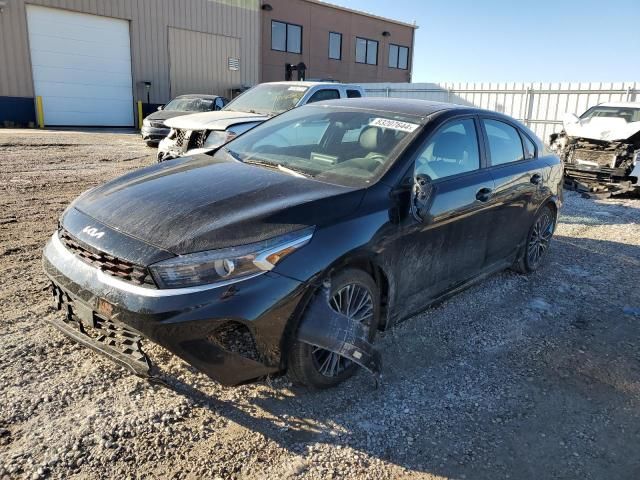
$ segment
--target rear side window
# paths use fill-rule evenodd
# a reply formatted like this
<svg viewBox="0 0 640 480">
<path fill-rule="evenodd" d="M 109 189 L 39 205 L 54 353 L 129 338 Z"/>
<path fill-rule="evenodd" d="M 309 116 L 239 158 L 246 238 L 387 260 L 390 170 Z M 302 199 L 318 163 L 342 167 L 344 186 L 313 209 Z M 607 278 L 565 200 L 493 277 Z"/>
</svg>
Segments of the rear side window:
<svg viewBox="0 0 640 480">
<path fill-rule="evenodd" d="M 347 89 L 346 93 L 348 98 L 359 98 L 362 96 L 360 92 L 360 91 L 357 90 Z"/>
<path fill-rule="evenodd" d="M 536 148 L 534 143 L 527 136 L 523 134 L 522 137 L 524 143 L 525 149 L 525 155 L 527 159 L 531 159 L 536 157 Z"/>
<path fill-rule="evenodd" d="M 475 124 L 473 119 L 463 119 L 449 121 L 435 133 L 430 139 L 416 162 L 415 173 L 429 175 L 433 180 L 472 171 L 479 169 L 480 161 Z"/>
<path fill-rule="evenodd" d="M 335 99 L 339 99 L 340 97 L 339 91 L 335 89 L 325 89 L 315 92 L 311 97 L 307 103 L 311 103 L 321 101 Z"/>
<path fill-rule="evenodd" d="M 515 128 L 503 122 L 494 120 L 484 119 L 483 122 L 488 140 L 491 163 L 494 166 L 519 161 L 525 159 L 521 137 Z"/>
</svg>

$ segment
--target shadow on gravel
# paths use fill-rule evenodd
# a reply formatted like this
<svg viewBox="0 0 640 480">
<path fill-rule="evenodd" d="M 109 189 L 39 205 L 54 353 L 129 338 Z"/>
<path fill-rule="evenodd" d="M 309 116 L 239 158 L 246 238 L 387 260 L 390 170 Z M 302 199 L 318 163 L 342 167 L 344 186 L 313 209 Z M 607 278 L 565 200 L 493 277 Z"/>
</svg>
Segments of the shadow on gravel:
<svg viewBox="0 0 640 480">
<path fill-rule="evenodd" d="M 372 379 L 362 373 L 334 390 L 314 392 L 287 386 L 285 378 L 275 380 L 275 387 L 261 390 L 242 405 L 218 400 L 175 378 L 167 378 L 170 388 L 201 406 L 269 439 L 303 459 L 311 445 L 321 443 L 354 449 L 376 459 L 414 471 L 455 478 L 639 478 L 640 462 L 637 451 L 640 428 L 640 347 L 640 295 L 637 284 L 640 273 L 640 247 L 613 242 L 558 236 L 554 241 L 546 266 L 531 276 L 502 273 L 382 334 L 380 343 L 385 367 L 382 388 L 374 389 Z"/>
</svg>

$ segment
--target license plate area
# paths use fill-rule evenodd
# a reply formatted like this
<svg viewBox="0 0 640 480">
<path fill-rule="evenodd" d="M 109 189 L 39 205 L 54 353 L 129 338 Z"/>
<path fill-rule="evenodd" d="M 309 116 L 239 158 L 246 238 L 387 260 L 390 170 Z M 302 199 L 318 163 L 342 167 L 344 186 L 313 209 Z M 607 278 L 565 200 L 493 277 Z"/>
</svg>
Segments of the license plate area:
<svg viewBox="0 0 640 480">
<path fill-rule="evenodd" d="M 89 306 L 74 298 L 55 284 L 52 285 L 55 306 L 64 313 L 64 318 L 51 322 L 66 334 L 78 342 L 95 350 L 105 355 L 138 375 L 149 376 L 151 368 L 151 363 L 142 348 L 142 336 L 123 323 L 94 311 Z"/>
</svg>

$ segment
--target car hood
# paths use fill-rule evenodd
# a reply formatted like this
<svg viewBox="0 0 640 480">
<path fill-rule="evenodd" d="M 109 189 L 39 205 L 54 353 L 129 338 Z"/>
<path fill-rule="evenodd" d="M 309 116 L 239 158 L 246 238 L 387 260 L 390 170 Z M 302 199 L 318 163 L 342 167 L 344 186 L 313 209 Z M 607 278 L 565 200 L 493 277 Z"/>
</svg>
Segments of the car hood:
<svg viewBox="0 0 640 480">
<path fill-rule="evenodd" d="M 133 172 L 87 192 L 74 201 L 72 207 L 118 232 L 175 254 L 183 254 L 256 242 L 310 226 L 320 226 L 348 215 L 357 209 L 364 191 L 293 176 L 286 173 L 233 160 L 227 161 L 215 159 L 207 155 L 197 155 L 167 162 Z"/>
<path fill-rule="evenodd" d="M 160 110 L 162 111 L 157 111 L 145 117 L 145 120 L 149 120 L 158 121 L 167 120 L 171 118 L 193 114 L 193 112 L 186 111 L 164 110 Z"/>
<path fill-rule="evenodd" d="M 225 111 L 220 111 L 206 112 L 187 115 L 168 120 L 165 124 L 172 128 L 188 130 L 223 130 L 234 124 L 255 121 L 262 121 L 267 120 L 270 116 L 243 112 Z"/>
<path fill-rule="evenodd" d="M 582 120 L 573 118 L 567 119 L 563 122 L 566 134 L 571 137 L 575 137 L 606 141 L 626 140 L 640 131 L 640 122 L 633 122 L 627 123 L 623 118 L 608 117 L 594 118 Z"/>
</svg>

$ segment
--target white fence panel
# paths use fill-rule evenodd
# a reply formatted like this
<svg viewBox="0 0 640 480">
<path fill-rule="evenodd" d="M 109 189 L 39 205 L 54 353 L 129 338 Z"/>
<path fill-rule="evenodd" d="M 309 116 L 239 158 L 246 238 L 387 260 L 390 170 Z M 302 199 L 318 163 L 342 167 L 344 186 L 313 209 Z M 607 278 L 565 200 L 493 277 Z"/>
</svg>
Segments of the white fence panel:
<svg viewBox="0 0 640 480">
<path fill-rule="evenodd" d="M 625 102 L 640 101 L 640 82 L 626 82 L 536 83 L 461 83 L 376 83 L 362 84 L 368 96 L 375 96 L 419 99 L 460 104 L 496 111 L 512 116 L 530 127 L 543 141 L 548 141 L 550 134 L 561 130 L 563 117 L 567 112 L 579 115 L 592 106 L 605 102 Z"/>
</svg>

